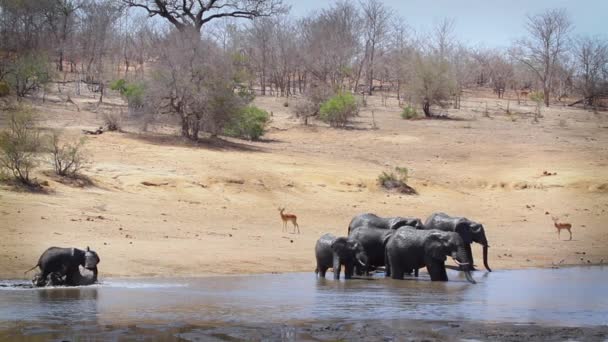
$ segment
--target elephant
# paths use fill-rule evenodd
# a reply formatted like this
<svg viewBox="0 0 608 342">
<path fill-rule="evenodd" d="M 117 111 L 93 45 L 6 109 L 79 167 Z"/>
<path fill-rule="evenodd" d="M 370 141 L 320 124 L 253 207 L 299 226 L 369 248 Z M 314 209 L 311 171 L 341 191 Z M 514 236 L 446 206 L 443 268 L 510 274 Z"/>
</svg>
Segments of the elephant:
<svg viewBox="0 0 608 342">
<path fill-rule="evenodd" d="M 74 286 L 85 285 L 89 285 L 97 281 L 97 277 L 98 271 L 97 266 L 100 261 L 99 255 L 88 247 L 84 250 L 72 248 L 49 247 L 40 257 L 37 264 L 28 271 L 32 270 L 39 266 L 41 272 L 34 277 L 33 282 L 35 286 L 60 285 Z M 85 276 L 81 273 L 80 266 L 84 267 Z"/>
<path fill-rule="evenodd" d="M 438 213 L 433 213 L 426 221 L 423 229 L 436 229 L 444 231 L 450 231 L 457 232 L 461 237 L 465 243 L 465 247 L 470 263 L 469 267 L 471 271 L 475 270 L 474 265 L 474 261 L 471 248 L 471 242 L 477 242 L 483 246 L 483 262 L 486 269 L 491 273 L 491 269 L 488 264 L 488 249 L 489 247 L 484 228 L 482 224 L 475 222 L 463 217 L 453 217 L 440 212 Z"/>
<path fill-rule="evenodd" d="M 34 276 L 32 283 L 37 287 L 62 286 L 83 286 L 95 284 L 97 282 L 98 278 L 97 279 L 98 273 L 97 268 L 89 270 L 79 265 L 79 271 L 74 273 L 70 275 L 70 284 L 66 280 L 69 275 L 63 275 L 58 272 L 53 272 L 48 275 L 46 279 L 42 278 L 42 273 L 39 273 Z"/>
<path fill-rule="evenodd" d="M 358 242 L 362 245 L 367 256 L 368 260 L 365 270 L 357 268 L 357 274 L 367 273 L 367 271 L 373 270 L 379 267 L 385 266 L 385 241 L 393 234 L 395 230 L 378 228 L 370 225 L 363 225 L 355 228 L 349 233 L 349 238 Z"/>
<path fill-rule="evenodd" d="M 341 267 L 343 264 L 345 268 L 344 275 L 345 279 L 351 279 L 355 269 L 355 263 L 364 268 L 367 266 L 368 259 L 361 244 L 354 240 L 344 237 L 337 237 L 328 233 L 320 237 L 315 246 L 315 253 L 317 262 L 317 266 L 315 270 L 316 274 L 324 278 L 328 268 L 333 268 L 334 274 L 334 279 L 338 280 L 340 277 Z"/>
<path fill-rule="evenodd" d="M 379 229 L 397 229 L 403 226 L 412 226 L 418 229 L 422 229 L 423 227 L 422 221 L 418 218 L 410 217 L 388 217 L 386 218 L 380 217 L 372 213 L 366 213 L 355 216 L 351 221 L 348 228 L 348 234 L 355 228 L 362 226 L 372 226 Z"/>
<path fill-rule="evenodd" d="M 417 277 L 419 268 L 426 267 L 430 276 L 432 281 L 448 281 L 445 263 L 446 257 L 450 256 L 456 260 L 469 282 L 475 283 L 468 268 L 470 261 L 466 253 L 464 242 L 458 233 L 438 230 L 417 230 L 412 227 L 405 226 L 399 229 L 391 235 L 386 243 L 386 247 L 387 277 L 390 276 L 394 279 L 403 279 L 404 273 L 413 268 Z"/>
</svg>

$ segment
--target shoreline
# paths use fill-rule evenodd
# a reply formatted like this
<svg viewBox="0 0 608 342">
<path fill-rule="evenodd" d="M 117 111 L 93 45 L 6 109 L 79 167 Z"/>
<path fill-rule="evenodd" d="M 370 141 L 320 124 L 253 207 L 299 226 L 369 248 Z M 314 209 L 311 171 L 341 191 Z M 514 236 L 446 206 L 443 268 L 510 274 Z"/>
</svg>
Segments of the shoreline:
<svg viewBox="0 0 608 342">
<path fill-rule="evenodd" d="M 192 279 L 205 278 L 228 277 L 236 277 L 259 276 L 298 273 L 309 273 L 314 274 L 314 270 L 309 272 L 296 270 L 295 271 L 279 272 L 263 272 L 237 273 L 216 273 L 194 274 L 190 275 L 178 274 L 169 277 L 161 275 L 121 275 L 109 274 L 104 276 L 102 271 L 99 272 L 99 278 L 102 279 L 106 278 L 113 279 L 128 279 L 132 280 L 139 279 Z M 501 271 L 511 271 L 535 269 L 554 269 L 578 267 L 597 267 L 608 266 L 608 263 L 582 263 L 580 264 L 572 264 L 550 265 L 545 266 L 541 265 L 525 266 L 495 269 L 494 267 L 492 272 Z M 0 281 L 28 281 L 32 278 L 4 277 L 0 276 Z M 477 267 L 479 268 L 471 274 L 487 273 L 486 269 Z M 356 277 L 355 275 L 354 280 L 359 279 L 365 279 L 374 278 L 374 276 L 368 277 Z M 330 278 L 329 272 L 326 278 Z M 33 270 L 31 273 L 36 274 Z M 424 273 L 425 268 L 422 269 Z M 378 276 L 377 277 L 382 278 L 382 276 Z"/>
<path fill-rule="evenodd" d="M 459 341 L 463 339 L 476 340 L 509 341 L 537 341 L 560 340 L 595 341 L 608 339 L 608 326 L 575 326 L 543 325 L 531 323 L 516 323 L 474 322 L 462 320 L 441 321 L 425 320 L 316 320 L 305 322 L 261 323 L 222 323 L 202 322 L 198 324 L 181 324 L 177 323 L 156 325 L 152 323 L 123 324 L 98 324 L 81 327 L 77 330 L 66 330 L 64 326 L 49 325 L 45 327 L 38 325 L 33 329 L 24 324 L 16 324 L 7 329 L 0 328 L 0 340 L 9 340 L 25 336 L 33 338 L 76 339 L 88 338 L 103 339 L 120 337 L 121 339 L 140 338 L 161 339 L 165 341 L 218 340 L 276 340 L 333 341 L 338 340 L 361 341 L 398 341 L 411 339 L 429 341 Z"/>
</svg>

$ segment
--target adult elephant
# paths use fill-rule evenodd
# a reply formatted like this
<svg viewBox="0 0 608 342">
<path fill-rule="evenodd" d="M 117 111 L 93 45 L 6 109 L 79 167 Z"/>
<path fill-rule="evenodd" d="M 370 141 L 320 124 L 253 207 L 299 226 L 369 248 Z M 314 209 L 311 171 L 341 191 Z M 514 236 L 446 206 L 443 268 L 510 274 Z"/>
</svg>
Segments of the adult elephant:
<svg viewBox="0 0 608 342">
<path fill-rule="evenodd" d="M 362 245 L 368 259 L 366 270 L 357 269 L 357 273 L 361 274 L 368 271 L 373 270 L 379 267 L 385 266 L 385 243 L 389 237 L 393 234 L 395 230 L 391 229 L 376 228 L 375 226 L 367 225 L 363 225 L 355 228 L 349 233 L 349 238 L 358 242 Z"/>
<path fill-rule="evenodd" d="M 328 268 L 333 268 L 334 274 L 334 279 L 338 280 L 340 277 L 341 267 L 343 264 L 345 268 L 344 273 L 345 279 L 351 279 L 354 273 L 355 265 L 358 265 L 365 269 L 368 262 L 368 259 L 361 244 L 354 240 L 344 237 L 336 237 L 329 233 L 320 237 L 315 246 L 315 253 L 317 262 L 317 266 L 315 270 L 316 274 L 324 278 Z"/>
<path fill-rule="evenodd" d="M 36 275 L 33 281 L 35 286 L 45 286 L 50 282 L 54 284 L 58 283 L 69 286 L 89 285 L 97 280 L 97 265 L 100 261 L 99 255 L 88 247 L 84 250 L 73 248 L 50 247 L 41 255 L 36 265 L 28 271 L 32 270 L 39 266 L 40 273 Z M 84 269 L 93 272 L 91 274 L 82 275 L 80 269 L 81 265 Z"/>
<path fill-rule="evenodd" d="M 471 248 L 471 243 L 474 242 L 481 244 L 483 247 L 483 262 L 486 269 L 490 272 L 492 271 L 488 265 L 488 249 L 489 247 L 484 228 L 482 224 L 475 222 L 463 217 L 454 217 L 441 212 L 437 213 L 433 213 L 426 221 L 422 229 L 436 229 L 444 231 L 450 231 L 458 233 L 464 241 L 466 251 L 468 258 L 471 262 L 469 266 L 471 270 L 475 270 L 474 265 L 474 261 Z"/>
<path fill-rule="evenodd" d="M 445 263 L 446 257 L 450 256 L 456 260 L 469 282 L 475 283 L 468 267 L 471 261 L 467 258 L 464 242 L 458 233 L 435 230 L 417 230 L 407 226 L 399 229 L 390 237 L 386 243 L 387 276 L 391 276 L 394 279 L 403 279 L 404 274 L 409 270 L 413 269 L 417 277 L 419 268 L 426 267 L 432 281 L 448 281 Z"/>
<path fill-rule="evenodd" d="M 403 226 L 411 226 L 417 229 L 422 229 L 423 227 L 422 221 L 420 219 L 412 217 L 380 217 L 372 213 L 366 213 L 355 216 L 351 221 L 348 228 L 348 234 L 355 228 L 362 226 L 367 226 L 374 227 L 380 229 L 397 229 Z"/>
</svg>

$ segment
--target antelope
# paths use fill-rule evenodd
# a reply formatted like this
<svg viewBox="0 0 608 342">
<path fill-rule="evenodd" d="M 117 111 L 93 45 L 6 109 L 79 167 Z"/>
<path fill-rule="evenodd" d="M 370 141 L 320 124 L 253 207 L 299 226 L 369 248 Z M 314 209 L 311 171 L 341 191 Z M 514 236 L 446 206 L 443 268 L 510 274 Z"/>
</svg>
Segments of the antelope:
<svg viewBox="0 0 608 342">
<path fill-rule="evenodd" d="M 569 232 L 570 236 L 569 240 L 572 240 L 572 236 L 571 229 L 572 225 L 569 223 L 559 223 L 557 217 L 552 217 L 553 222 L 554 220 L 554 225 L 557 230 L 558 234 L 558 238 L 560 238 L 560 232 L 563 228 L 563 230 L 567 230 Z"/>
<path fill-rule="evenodd" d="M 283 213 L 285 209 L 280 207 L 279 206 L 278 210 L 280 213 L 281 218 L 283 222 L 283 231 L 286 231 L 287 227 L 287 222 L 290 220 L 294 227 L 294 234 L 296 229 L 297 227 L 297 233 L 299 234 L 300 233 L 299 226 L 297 223 L 297 216 L 293 214 L 285 214 Z"/>
</svg>

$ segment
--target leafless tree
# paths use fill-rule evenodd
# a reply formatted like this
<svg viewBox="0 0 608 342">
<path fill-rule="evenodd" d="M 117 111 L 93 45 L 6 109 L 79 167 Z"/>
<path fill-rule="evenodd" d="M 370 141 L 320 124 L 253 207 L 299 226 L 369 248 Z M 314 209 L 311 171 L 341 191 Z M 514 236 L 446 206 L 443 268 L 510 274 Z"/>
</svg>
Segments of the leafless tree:
<svg viewBox="0 0 608 342">
<path fill-rule="evenodd" d="M 283 0 L 120 0 L 127 6 L 133 8 L 140 8 L 147 12 L 150 17 L 159 16 L 165 19 L 181 32 L 191 29 L 200 32 L 203 26 L 207 23 L 215 19 L 228 17 L 252 19 L 258 17 L 270 16 L 287 11 L 288 7 L 283 4 Z"/>
<path fill-rule="evenodd" d="M 354 71 L 355 59 L 359 51 L 359 38 L 360 18 L 357 8 L 350 2 L 338 2 L 332 6 L 315 15 L 303 19 L 298 25 L 301 32 L 301 45 L 304 67 L 313 78 L 312 82 L 326 84 L 335 90 L 343 88 L 348 79 L 356 78 Z"/>
<path fill-rule="evenodd" d="M 191 140 L 199 140 L 199 132 L 207 132 L 213 136 L 221 134 L 225 123 L 247 102 L 247 98 L 238 95 L 235 91 L 238 85 L 235 81 L 235 74 L 231 58 L 223 53 L 222 49 L 209 40 L 199 40 L 180 32 L 173 32 L 155 44 L 159 47 L 159 59 L 155 75 L 148 86 L 147 97 L 148 101 L 157 112 L 174 115 L 179 118 L 181 125 L 181 135 Z M 199 36 L 197 32 L 190 32 L 190 34 Z"/>
<path fill-rule="evenodd" d="M 608 42 L 598 37 L 579 37 L 576 41 L 573 54 L 575 60 L 577 80 L 576 85 L 577 90 L 582 94 L 584 106 L 593 105 L 596 96 L 601 95 L 608 96 L 608 80 L 606 72 L 608 69 Z"/>
<path fill-rule="evenodd" d="M 375 65 L 374 62 L 377 52 L 387 40 L 390 27 L 390 22 L 392 14 L 391 10 L 378 0 L 367 0 L 361 3 L 364 29 L 365 43 L 365 54 L 368 89 L 367 88 L 368 95 L 372 95 Z"/>
<path fill-rule="evenodd" d="M 537 76 L 542 85 L 544 96 L 545 105 L 549 107 L 550 101 L 551 86 L 558 62 L 567 49 L 568 37 L 572 27 L 570 20 L 566 11 L 562 9 L 550 9 L 540 14 L 528 16 L 526 26 L 529 36 L 517 42 L 518 51 L 513 55 L 537 74 Z"/>
</svg>

